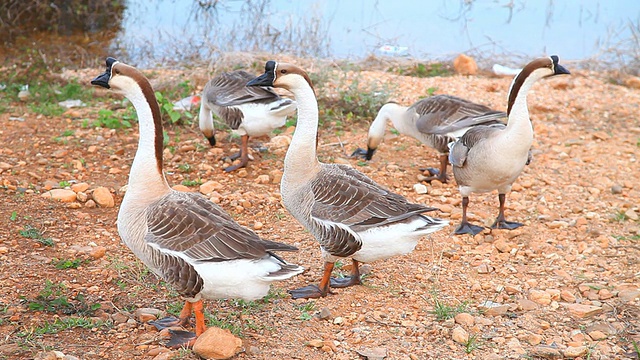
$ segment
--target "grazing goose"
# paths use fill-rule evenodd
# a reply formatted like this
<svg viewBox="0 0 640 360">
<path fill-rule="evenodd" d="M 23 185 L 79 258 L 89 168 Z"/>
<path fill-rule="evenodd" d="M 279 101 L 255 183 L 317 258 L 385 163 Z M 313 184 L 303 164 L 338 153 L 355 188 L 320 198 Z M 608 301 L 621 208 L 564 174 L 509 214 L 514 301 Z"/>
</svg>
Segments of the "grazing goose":
<svg viewBox="0 0 640 360">
<path fill-rule="evenodd" d="M 472 127 L 482 125 L 503 124 L 506 119 L 506 113 L 493 110 L 483 105 L 477 104 L 461 98 L 449 95 L 438 95 L 420 100 L 408 108 L 393 102 L 383 105 L 369 128 L 367 150 L 357 148 L 351 156 L 360 156 L 369 161 L 384 137 L 387 121 L 391 120 L 393 125 L 401 134 L 410 136 L 435 149 L 440 153 L 440 169 L 427 168 L 431 176 L 422 179 L 429 182 L 436 179 L 443 183 L 447 182 L 446 172 L 449 152 L 448 143 L 454 141 Z M 434 128 L 455 127 L 455 131 L 444 134 L 434 134 Z"/>
<path fill-rule="evenodd" d="M 140 131 L 138 147 L 130 172 L 128 187 L 118 214 L 117 227 L 123 242 L 155 273 L 175 288 L 187 300 L 179 318 L 159 319 L 155 324 L 158 328 L 187 324 L 192 311 L 196 318 L 196 333 L 176 332 L 169 343 L 170 346 L 191 345 L 205 329 L 202 299 L 227 298 L 258 299 L 267 294 L 271 282 L 286 279 L 302 272 L 302 267 L 288 263 L 272 252 L 277 251 L 296 251 L 296 247 L 262 239 L 252 231 L 240 226 L 219 207 L 198 193 L 173 191 L 169 186 L 163 172 L 163 133 L 159 106 L 150 83 L 140 71 L 112 58 L 106 58 L 106 72 L 92 80 L 92 84 L 104 87 L 127 97 L 137 110 Z"/>
<path fill-rule="evenodd" d="M 234 133 L 241 136 L 241 148 L 239 153 L 231 157 L 234 161 L 238 156 L 241 160 L 239 164 L 224 168 L 227 173 L 242 167 L 245 167 L 248 161 L 248 136 L 259 136 L 269 134 L 275 129 L 281 127 L 285 124 L 287 116 L 292 115 L 296 109 L 296 103 L 290 99 L 282 98 L 269 88 L 246 87 L 246 83 L 256 77 L 244 71 L 235 71 L 218 75 L 207 83 L 202 94 L 202 100 L 199 115 L 199 127 L 212 146 L 216 144 L 212 111 L 232 129 Z"/>
<path fill-rule="evenodd" d="M 359 262 L 370 262 L 412 252 L 420 237 L 438 230 L 447 225 L 447 221 L 429 217 L 422 214 L 437 209 L 408 202 L 404 197 L 390 192 L 350 166 L 345 165 L 319 163 L 316 153 L 316 142 L 318 123 L 318 106 L 311 81 L 306 72 L 294 65 L 267 61 L 264 74 L 247 84 L 251 86 L 273 86 L 287 89 L 293 93 L 298 104 L 298 123 L 284 161 L 284 171 L 281 183 L 281 191 L 283 202 L 288 211 L 315 237 L 320 244 L 325 262 L 323 277 L 318 286 L 312 285 L 289 291 L 293 298 L 312 298 L 325 297 L 330 291 L 330 287 L 339 288 L 360 284 Z M 351 276 L 343 279 L 330 278 L 336 259 L 351 257 L 353 264 Z"/>
<path fill-rule="evenodd" d="M 462 196 L 462 218 L 460 226 L 455 230 L 456 234 L 476 234 L 482 231 L 482 227 L 470 224 L 467 220 L 467 210 L 470 194 L 488 192 L 498 189 L 499 213 L 495 222 L 490 228 L 505 229 L 514 229 L 523 225 L 521 223 L 506 221 L 504 216 L 505 194 L 510 192 L 513 183 L 518 177 L 529 160 L 529 151 L 533 141 L 533 131 L 527 105 L 527 93 L 535 82 L 541 78 L 563 74 L 569 74 L 569 71 L 559 64 L 557 55 L 546 58 L 539 58 L 526 65 L 514 79 L 509 90 L 507 111 L 508 117 L 507 127 L 477 126 L 469 129 L 459 140 L 452 144 L 449 156 L 455 178 Z"/>
</svg>

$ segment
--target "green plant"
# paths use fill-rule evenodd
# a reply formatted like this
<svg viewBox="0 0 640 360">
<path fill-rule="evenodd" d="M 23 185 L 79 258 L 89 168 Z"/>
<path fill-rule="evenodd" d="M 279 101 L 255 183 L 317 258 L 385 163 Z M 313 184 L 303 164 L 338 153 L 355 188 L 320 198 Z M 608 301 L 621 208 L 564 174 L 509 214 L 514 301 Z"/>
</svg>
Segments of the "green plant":
<svg viewBox="0 0 640 360">
<path fill-rule="evenodd" d="M 113 111 L 108 109 L 100 109 L 98 112 L 98 118 L 94 124 L 94 126 L 105 127 L 111 129 L 129 128 L 132 126 L 130 121 L 124 118 L 120 119 L 115 116 Z"/>
<path fill-rule="evenodd" d="M 16 221 L 17 217 L 17 215 L 18 215 L 16 211 L 12 211 L 11 215 L 10 216 L 10 221 Z"/>
<path fill-rule="evenodd" d="M 42 232 L 38 229 L 30 225 L 26 225 L 23 229 L 18 232 L 22 237 L 34 239 L 43 245 L 48 246 L 54 246 L 54 241 L 50 238 L 44 238 Z"/>
<path fill-rule="evenodd" d="M 183 163 L 178 166 L 178 170 L 183 173 L 189 173 L 193 171 L 193 167 L 189 164 L 187 163 Z"/>
<path fill-rule="evenodd" d="M 160 107 L 161 112 L 165 117 L 168 117 L 170 124 L 186 123 L 190 123 L 194 116 L 188 111 L 180 111 L 174 110 L 174 106 L 172 102 L 167 99 L 162 93 L 156 91 L 155 94 Z"/>
<path fill-rule="evenodd" d="M 62 270 L 67 269 L 73 268 L 74 269 L 78 268 L 84 261 L 85 260 L 79 259 L 72 259 L 74 260 L 68 259 L 62 259 L 58 260 L 56 259 L 55 263 L 55 267 Z"/>
<path fill-rule="evenodd" d="M 374 84 L 362 85 L 358 79 L 354 79 L 346 88 L 341 88 L 338 92 L 338 99 L 333 102 L 325 98 L 321 99 L 327 115 L 331 118 L 338 119 L 342 117 L 346 118 L 345 120 L 350 121 L 353 119 L 371 119 L 375 117 L 381 105 L 389 101 L 390 93 L 386 88 Z"/>
<path fill-rule="evenodd" d="M 405 67 L 392 68 L 388 69 L 388 72 L 394 72 L 401 75 L 423 78 L 428 77 L 445 76 L 449 76 L 454 73 L 450 66 L 448 66 L 443 63 L 433 63 L 429 64 L 417 63 L 405 68 Z"/>
<path fill-rule="evenodd" d="M 464 344 L 465 348 L 465 353 L 469 354 L 480 347 L 477 334 L 474 334 L 469 336 L 467 340 Z"/>
<path fill-rule="evenodd" d="M 192 179 L 194 180 L 188 179 L 184 179 L 181 183 L 182 185 L 190 187 L 193 186 L 198 186 L 202 184 L 203 183 L 201 179 Z"/>
<path fill-rule="evenodd" d="M 62 115 L 65 111 L 65 109 L 56 103 L 34 101 L 29 103 L 28 106 L 29 110 L 35 113 L 40 114 L 47 116 L 58 116 Z"/>
<path fill-rule="evenodd" d="M 66 288 L 63 283 L 56 284 L 47 279 L 44 287 L 37 296 L 34 301 L 28 303 L 29 310 L 36 311 L 45 311 L 54 313 L 60 311 L 64 313 L 72 313 L 72 306 L 69 302 L 66 296 L 62 296 Z"/>
<path fill-rule="evenodd" d="M 60 181 L 59 184 L 60 187 L 65 188 L 71 186 L 70 182 L 66 181 Z"/>
<path fill-rule="evenodd" d="M 620 222 L 626 221 L 628 217 L 626 215 L 624 211 L 620 210 L 613 215 L 613 221 Z"/>
<path fill-rule="evenodd" d="M 315 301 L 309 301 L 309 302 L 299 305 L 298 304 L 298 309 L 302 312 L 299 318 L 300 320 L 307 321 L 312 319 L 314 315 L 310 314 L 315 310 Z"/>
<path fill-rule="evenodd" d="M 432 291 L 431 295 L 433 303 L 434 308 L 431 313 L 435 314 L 438 321 L 442 321 L 453 318 L 458 314 L 467 311 L 468 306 L 468 302 L 463 302 L 455 306 L 452 306 L 443 302 L 439 300 L 436 292 Z"/>
<path fill-rule="evenodd" d="M 52 322 L 47 322 L 37 327 L 32 328 L 27 331 L 19 332 L 17 336 L 21 337 L 40 336 L 47 334 L 55 334 L 65 330 L 76 328 L 92 329 L 104 326 L 110 326 L 111 322 L 105 322 L 101 320 L 95 320 L 82 317 L 65 317 L 56 319 Z"/>
</svg>

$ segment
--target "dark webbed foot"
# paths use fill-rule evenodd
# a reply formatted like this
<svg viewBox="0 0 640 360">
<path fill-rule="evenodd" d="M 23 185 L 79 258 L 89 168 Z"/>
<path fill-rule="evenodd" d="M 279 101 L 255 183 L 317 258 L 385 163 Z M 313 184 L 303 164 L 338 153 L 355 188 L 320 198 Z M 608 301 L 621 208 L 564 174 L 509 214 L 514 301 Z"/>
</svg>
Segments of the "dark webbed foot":
<svg viewBox="0 0 640 360">
<path fill-rule="evenodd" d="M 359 276 L 346 276 L 348 277 L 340 278 L 331 278 L 330 281 L 330 287 L 335 288 L 345 288 L 351 286 L 362 284 L 362 282 Z"/>
<path fill-rule="evenodd" d="M 170 348 L 176 349 L 184 347 L 188 348 L 192 348 L 197 338 L 196 334 L 192 332 L 181 330 L 176 330 L 168 329 L 171 336 L 169 340 L 165 345 Z"/>
<path fill-rule="evenodd" d="M 364 159 L 362 160 L 366 160 L 367 150 L 361 148 L 357 148 L 350 156 L 350 157 L 355 158 L 353 157 Z"/>
<path fill-rule="evenodd" d="M 151 321 L 148 322 L 148 324 L 155 326 L 157 330 L 161 330 L 167 328 L 183 326 L 186 326 L 188 322 L 188 319 L 183 319 L 177 318 L 173 316 L 169 316 L 162 319 Z"/>
<path fill-rule="evenodd" d="M 522 226 L 524 225 L 522 223 L 506 221 L 507 220 L 496 220 L 496 222 L 490 227 L 493 229 L 503 229 L 512 230 Z"/>
<path fill-rule="evenodd" d="M 231 161 L 231 162 L 236 160 L 237 159 L 241 158 L 241 152 L 237 152 L 237 153 L 232 154 L 223 158 L 225 160 Z"/>
<path fill-rule="evenodd" d="M 331 292 L 327 289 L 328 290 L 322 291 L 316 284 L 312 284 L 298 289 L 288 290 L 288 292 L 292 297 L 294 299 L 302 299 L 317 298 L 326 297 Z"/>
<path fill-rule="evenodd" d="M 485 228 L 479 226 L 473 225 L 468 222 L 464 222 L 459 225 L 459 226 L 454 232 L 456 235 L 467 234 L 474 236 L 483 231 L 484 229 Z"/>
<path fill-rule="evenodd" d="M 434 180 L 438 180 L 442 183 L 447 183 L 448 181 L 446 173 L 441 173 L 440 170 L 430 167 L 428 168 L 420 168 L 419 170 L 423 172 L 426 171 L 428 172 L 430 176 L 424 176 L 420 175 L 419 178 L 420 181 L 424 181 L 430 183 Z"/>
</svg>

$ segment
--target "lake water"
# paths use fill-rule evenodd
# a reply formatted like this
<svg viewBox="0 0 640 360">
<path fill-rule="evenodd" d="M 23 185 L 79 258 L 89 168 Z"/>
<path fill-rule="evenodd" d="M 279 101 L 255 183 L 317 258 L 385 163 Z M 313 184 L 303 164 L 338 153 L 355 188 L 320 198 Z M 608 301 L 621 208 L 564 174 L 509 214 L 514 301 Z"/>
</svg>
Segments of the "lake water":
<svg viewBox="0 0 640 360">
<path fill-rule="evenodd" d="M 632 39 L 632 31 L 638 32 L 640 17 L 640 0 L 565 0 L 561 1 L 523 0 L 376 0 L 321 0 L 311 1 L 279 0 L 160 0 L 151 5 L 145 0 L 128 0 L 122 29 L 113 45 L 114 50 L 125 55 L 130 62 L 145 66 L 152 63 L 213 57 L 223 51 L 262 51 L 338 59 L 360 59 L 372 54 L 382 54 L 381 47 L 387 45 L 387 54 L 434 60 L 451 58 L 462 51 L 483 59 L 495 56 L 507 64 L 540 55 L 557 54 L 568 61 L 606 56 L 605 52 L 623 46 L 622 42 Z"/>
</svg>

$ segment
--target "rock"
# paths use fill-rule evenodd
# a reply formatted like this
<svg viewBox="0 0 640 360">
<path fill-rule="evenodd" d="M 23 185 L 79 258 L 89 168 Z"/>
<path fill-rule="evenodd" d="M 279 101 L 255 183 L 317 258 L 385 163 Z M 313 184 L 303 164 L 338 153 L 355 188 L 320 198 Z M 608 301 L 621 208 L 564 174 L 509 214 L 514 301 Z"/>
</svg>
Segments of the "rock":
<svg viewBox="0 0 640 360">
<path fill-rule="evenodd" d="M 71 185 L 71 190 L 72 190 L 77 193 L 86 192 L 89 188 L 89 184 L 82 182 L 84 183 L 79 183 Z"/>
<path fill-rule="evenodd" d="M 621 194 L 623 190 L 623 187 L 621 185 L 617 184 L 611 187 L 611 193 L 614 194 Z"/>
<path fill-rule="evenodd" d="M 597 341 L 606 339 L 608 336 L 608 335 L 601 331 L 595 330 L 588 333 L 589 336 L 592 340 Z"/>
<path fill-rule="evenodd" d="M 492 272 L 495 270 L 494 267 L 488 264 L 484 263 L 481 263 L 477 268 L 478 275 L 479 274 L 487 274 Z"/>
<path fill-rule="evenodd" d="M 364 357 L 368 360 L 383 360 L 387 355 L 387 349 L 385 348 L 380 347 L 377 347 L 373 348 L 363 348 L 355 351 L 361 356 Z"/>
<path fill-rule="evenodd" d="M 637 214 L 633 208 L 630 208 L 624 213 L 626 217 L 630 219 L 630 220 L 637 221 L 639 218 L 638 214 Z"/>
<path fill-rule="evenodd" d="M 529 333 L 522 339 L 531 345 L 534 346 L 538 345 L 542 342 L 543 338 L 541 335 L 533 333 Z"/>
<path fill-rule="evenodd" d="M 606 300 L 611 298 L 614 297 L 614 294 L 609 290 L 605 288 L 602 288 L 598 293 L 599 299 L 602 300 Z"/>
<path fill-rule="evenodd" d="M 625 85 L 632 88 L 640 89 L 640 77 L 632 76 L 631 76 L 624 80 Z"/>
<path fill-rule="evenodd" d="M 619 299 L 624 302 L 629 302 L 634 301 L 639 298 L 640 298 L 640 289 L 625 289 L 619 291 L 618 294 Z"/>
<path fill-rule="evenodd" d="M 474 326 L 475 320 L 473 316 L 467 313 L 458 313 L 454 318 L 455 322 L 459 324 L 468 327 Z"/>
<path fill-rule="evenodd" d="M 292 137 L 287 135 L 277 135 L 279 136 L 274 136 L 269 142 L 265 144 L 266 147 L 270 149 L 276 149 L 288 147 L 291 142 Z"/>
<path fill-rule="evenodd" d="M 256 230 L 261 230 L 264 226 L 265 225 L 261 222 L 259 221 L 255 221 L 257 222 L 254 222 L 253 229 Z"/>
<path fill-rule="evenodd" d="M 139 322 L 144 323 L 155 320 L 162 316 L 164 312 L 161 310 L 153 308 L 139 308 L 134 313 L 135 317 Z"/>
<path fill-rule="evenodd" d="M 256 179 L 255 182 L 259 184 L 266 184 L 270 183 L 270 180 L 269 175 L 265 174 L 261 174 L 263 175 L 259 175 Z"/>
<path fill-rule="evenodd" d="M 580 318 L 586 318 L 600 313 L 603 311 L 602 307 L 580 304 L 566 304 L 565 306 L 569 311 L 572 314 Z"/>
<path fill-rule="evenodd" d="M 91 199 L 86 201 L 85 206 L 87 208 L 95 208 L 97 206 L 94 200 Z"/>
<path fill-rule="evenodd" d="M 460 344 L 465 344 L 469 341 L 469 336 L 468 332 L 461 327 L 457 325 L 452 331 L 452 339 L 456 342 Z"/>
<path fill-rule="evenodd" d="M 513 249 L 513 245 L 509 243 L 503 239 L 498 239 L 500 240 L 495 241 L 493 245 L 499 252 L 504 253 L 508 253 Z"/>
<path fill-rule="evenodd" d="M 120 312 L 117 312 L 111 315 L 111 318 L 115 324 L 121 324 L 126 323 L 129 318 L 128 316 Z"/>
<path fill-rule="evenodd" d="M 529 292 L 528 299 L 538 304 L 545 305 L 549 305 L 551 302 L 551 295 L 548 293 L 544 291 L 533 289 L 532 288 Z"/>
<path fill-rule="evenodd" d="M 564 301 L 571 303 L 574 303 L 576 300 L 576 296 L 571 292 L 567 290 L 562 290 L 560 294 L 560 298 Z"/>
<path fill-rule="evenodd" d="M 474 59 L 464 54 L 460 54 L 459 56 L 454 59 L 453 64 L 455 70 L 457 74 L 464 75 L 474 75 L 477 73 L 478 67 Z"/>
<path fill-rule="evenodd" d="M 534 357 L 540 357 L 546 359 L 562 359 L 563 355 L 560 350 L 554 347 L 545 345 L 539 345 L 534 347 L 531 351 L 531 355 Z"/>
<path fill-rule="evenodd" d="M 177 191 L 186 192 L 191 192 L 192 190 L 188 187 L 184 185 L 180 184 L 175 184 L 177 185 L 172 186 L 172 189 Z"/>
<path fill-rule="evenodd" d="M 242 340 L 234 335 L 227 329 L 222 329 L 215 327 L 211 327 L 198 337 L 193 347 L 193 351 L 198 355 L 206 359 L 227 359 L 233 357 L 242 350 Z"/>
<path fill-rule="evenodd" d="M 585 346 L 576 346 L 578 347 L 569 346 L 563 351 L 563 355 L 568 358 L 573 358 L 580 357 L 586 354 L 587 352 L 587 347 Z"/>
<path fill-rule="evenodd" d="M 102 258 L 106 253 L 106 247 L 102 246 L 97 246 L 95 247 L 91 247 L 93 248 L 89 251 L 89 255 L 92 259 L 96 260 Z"/>
<path fill-rule="evenodd" d="M 322 320 L 329 319 L 331 316 L 331 312 L 329 308 L 325 307 L 323 307 L 317 315 L 318 318 Z"/>
<path fill-rule="evenodd" d="M 425 184 L 421 184 L 417 183 L 419 184 L 414 184 L 413 187 L 414 191 L 418 194 L 427 194 L 428 190 L 427 186 L 423 185 Z"/>
<path fill-rule="evenodd" d="M 77 196 L 77 201 L 84 203 L 85 202 L 88 200 L 88 195 L 86 193 L 82 192 L 78 192 L 76 196 Z"/>
<path fill-rule="evenodd" d="M 529 311 L 534 310 L 538 308 L 538 304 L 532 301 L 527 299 L 521 298 L 522 299 L 518 299 L 518 304 L 520 308 L 524 311 Z"/>
<path fill-rule="evenodd" d="M 269 175 L 271 179 L 271 183 L 274 184 L 279 184 L 281 181 L 283 174 L 284 173 L 280 170 L 276 169 L 269 172 Z"/>
<path fill-rule="evenodd" d="M 315 339 L 305 342 L 305 345 L 309 347 L 311 347 L 320 348 L 324 346 L 324 341 L 320 339 Z"/>
<path fill-rule="evenodd" d="M 201 184 L 199 188 L 199 192 L 205 195 L 207 195 L 215 191 L 223 189 L 224 186 L 220 183 L 216 181 L 208 181 L 202 184 Z"/>
<path fill-rule="evenodd" d="M 77 196 L 75 192 L 71 190 L 63 189 L 53 189 L 46 192 L 41 195 L 43 197 L 62 202 L 74 202 Z"/>
<path fill-rule="evenodd" d="M 107 187 L 98 187 L 93 191 L 92 195 L 93 199 L 99 207 L 111 208 L 115 206 L 115 202 L 113 196 Z"/>
</svg>

